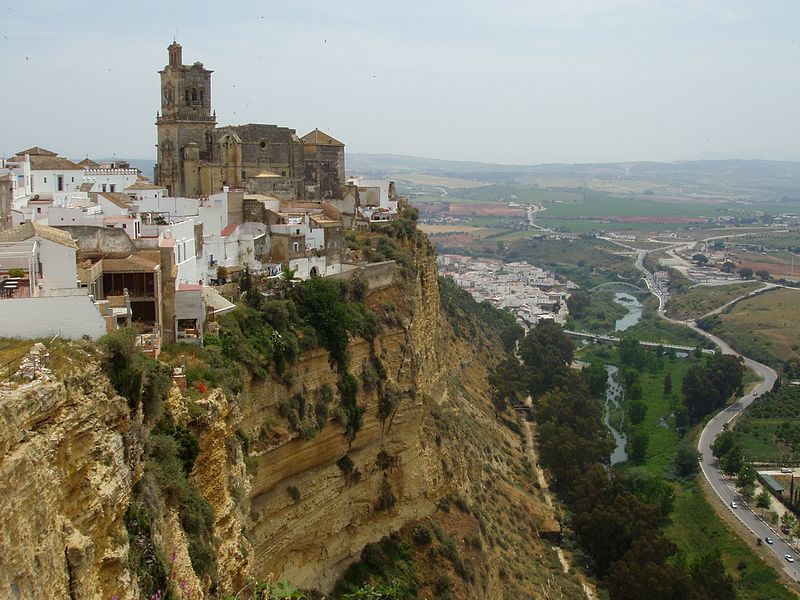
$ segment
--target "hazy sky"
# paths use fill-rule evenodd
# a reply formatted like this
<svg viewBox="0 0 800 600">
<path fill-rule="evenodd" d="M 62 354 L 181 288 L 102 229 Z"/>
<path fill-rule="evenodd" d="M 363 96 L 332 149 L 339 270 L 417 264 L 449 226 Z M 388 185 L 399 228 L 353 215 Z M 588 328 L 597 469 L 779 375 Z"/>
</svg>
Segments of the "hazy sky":
<svg viewBox="0 0 800 600">
<path fill-rule="evenodd" d="M 166 48 L 176 34 L 186 63 L 200 61 L 213 70 L 213 103 L 220 125 L 259 122 L 294 127 L 301 136 L 316 126 L 346 143 L 348 151 L 405 154 L 450 159 L 518 163 L 745 158 L 800 160 L 800 1 L 687 0 L 403 1 L 268 0 L 255 2 L 147 1 L 109 2 L 5 1 L 0 14 L 2 69 L 0 156 L 37 144 L 76 159 L 86 155 L 155 158 L 155 116 L 159 106 L 159 71 L 167 62 Z"/>
</svg>

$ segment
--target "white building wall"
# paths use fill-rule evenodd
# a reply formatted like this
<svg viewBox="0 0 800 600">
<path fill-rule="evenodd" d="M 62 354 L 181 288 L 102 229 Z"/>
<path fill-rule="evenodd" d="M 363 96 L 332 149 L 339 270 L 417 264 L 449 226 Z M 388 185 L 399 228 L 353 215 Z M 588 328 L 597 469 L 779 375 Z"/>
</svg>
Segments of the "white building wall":
<svg viewBox="0 0 800 600">
<path fill-rule="evenodd" d="M 306 242 L 306 247 L 314 249 L 323 250 L 324 248 L 324 228 L 318 227 L 320 228 L 309 229 L 305 236 Z"/>
<path fill-rule="evenodd" d="M 157 202 L 163 198 L 163 195 L 166 190 L 153 188 L 152 189 L 136 190 L 122 190 L 131 197 L 134 202 Z"/>
<path fill-rule="evenodd" d="M 194 220 L 184 220 L 161 228 L 163 230 L 160 236 L 160 240 L 170 239 L 175 241 L 174 250 L 177 273 L 177 283 L 187 283 L 196 284 L 200 281 L 196 261 L 196 248 L 194 234 Z"/>
<path fill-rule="evenodd" d="M 311 265 L 309 259 L 304 257 L 290 260 L 289 263 L 289 268 L 295 272 L 294 277 L 303 280 L 310 278 L 310 271 Z"/>
<path fill-rule="evenodd" d="M 50 207 L 47 214 L 47 224 L 51 226 L 68 225 L 97 225 L 101 224 L 102 216 L 102 208 L 98 205 L 86 208 L 70 207 Z"/>
<path fill-rule="evenodd" d="M 0 175 L 8 174 L 11 175 L 12 189 L 12 200 L 16 209 L 23 204 L 18 205 L 17 201 L 25 198 L 29 195 L 30 179 L 30 161 L 11 162 L 13 161 L 0 160 Z"/>
<path fill-rule="evenodd" d="M 133 203 L 137 212 L 168 212 L 173 217 L 180 217 L 197 216 L 200 203 L 198 199 L 175 197 L 161 197 L 147 196 L 139 200 L 137 190 L 137 200 Z"/>
<path fill-rule="evenodd" d="M 76 250 L 40 237 L 34 236 L 40 245 L 40 260 L 42 264 L 42 277 L 41 282 L 46 292 L 52 289 L 67 288 L 78 288 L 77 275 Z"/>
<path fill-rule="evenodd" d="M 115 169 L 94 168 L 84 170 L 83 175 L 83 182 L 93 184 L 90 192 L 123 192 L 137 181 L 138 173 L 137 169 Z"/>
<path fill-rule="evenodd" d="M 127 216 L 129 213 L 129 209 L 120 207 L 103 196 L 101 195 L 97 195 L 98 203 L 102 208 L 104 215 L 109 216 Z"/>
<path fill-rule="evenodd" d="M 85 335 L 96 340 L 107 332 L 105 322 L 89 296 L 46 297 L 15 299 L 7 299 L 0 301 L 0 329 L 5 337 L 34 338 L 52 337 L 57 334 L 66 339 L 78 339 Z"/>
<path fill-rule="evenodd" d="M 83 170 L 31 170 L 31 177 L 30 194 L 49 194 L 57 192 L 69 192 L 78 191 L 83 181 Z M 58 189 L 58 176 L 62 177 L 63 187 L 62 191 Z"/>
</svg>

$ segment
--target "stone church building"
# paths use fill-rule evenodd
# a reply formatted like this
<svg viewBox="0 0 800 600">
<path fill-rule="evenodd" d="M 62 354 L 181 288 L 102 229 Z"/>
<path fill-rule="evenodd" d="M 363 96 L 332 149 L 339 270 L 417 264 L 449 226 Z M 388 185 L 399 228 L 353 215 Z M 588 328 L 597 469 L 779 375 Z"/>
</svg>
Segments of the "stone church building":
<svg viewBox="0 0 800 600">
<path fill-rule="evenodd" d="M 168 65 L 159 72 L 161 79 L 161 110 L 157 117 L 158 157 L 154 175 L 156 183 L 167 188 L 169 196 L 197 197 L 211 195 L 226 186 L 274 196 L 284 200 L 316 200 L 340 198 L 345 180 L 344 144 L 318 129 L 298 138 L 295 129 L 266 124 L 252 124 L 218 127 L 211 103 L 211 71 L 198 61 L 191 65 L 182 65 L 182 47 L 174 41 L 168 48 Z"/>
</svg>

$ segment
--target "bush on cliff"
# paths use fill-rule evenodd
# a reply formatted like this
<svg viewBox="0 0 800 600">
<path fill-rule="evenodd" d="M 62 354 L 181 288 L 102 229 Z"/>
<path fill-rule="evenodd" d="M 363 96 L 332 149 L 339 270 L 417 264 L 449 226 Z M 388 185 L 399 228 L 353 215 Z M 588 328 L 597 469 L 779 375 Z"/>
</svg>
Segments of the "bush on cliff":
<svg viewBox="0 0 800 600">
<path fill-rule="evenodd" d="M 141 403 L 146 421 L 152 423 L 160 417 L 164 399 L 171 385 L 171 370 L 167 365 L 143 355 L 137 346 L 137 334 L 133 328 L 127 327 L 111 332 L 101 338 L 99 343 L 103 353 L 102 365 L 112 385 L 119 394 L 127 399 L 131 410 L 135 411 Z"/>
</svg>

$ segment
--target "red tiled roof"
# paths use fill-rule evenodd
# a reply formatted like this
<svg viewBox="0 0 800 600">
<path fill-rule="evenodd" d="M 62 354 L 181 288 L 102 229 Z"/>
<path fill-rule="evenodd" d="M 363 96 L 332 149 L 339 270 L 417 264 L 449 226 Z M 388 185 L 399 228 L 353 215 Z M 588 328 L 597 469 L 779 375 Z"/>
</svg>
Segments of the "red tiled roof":
<svg viewBox="0 0 800 600">
<path fill-rule="evenodd" d="M 221 232 L 221 236 L 223 237 L 227 237 L 231 235 L 235 230 L 237 226 L 236 224 L 230 224 L 224 228 Z"/>
</svg>

